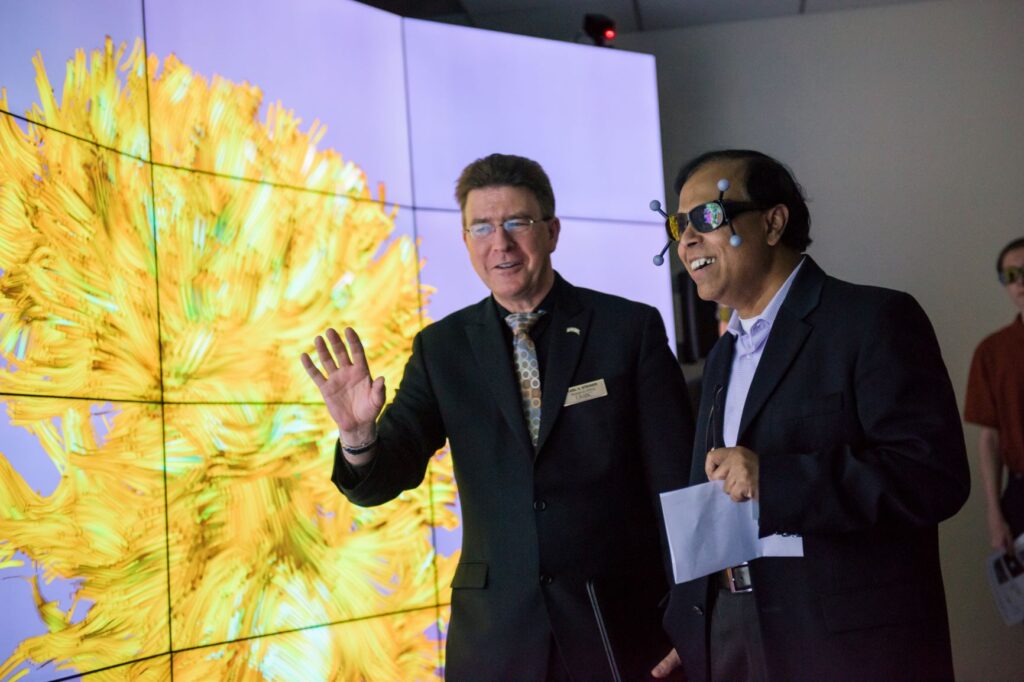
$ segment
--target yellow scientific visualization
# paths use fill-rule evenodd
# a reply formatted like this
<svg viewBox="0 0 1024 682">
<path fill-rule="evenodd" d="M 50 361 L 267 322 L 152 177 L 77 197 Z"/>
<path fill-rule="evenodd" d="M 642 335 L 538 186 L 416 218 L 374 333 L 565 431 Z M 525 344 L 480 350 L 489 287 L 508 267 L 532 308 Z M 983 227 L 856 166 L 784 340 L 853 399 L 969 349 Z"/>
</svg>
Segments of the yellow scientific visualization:
<svg viewBox="0 0 1024 682">
<path fill-rule="evenodd" d="M 29 112 L 11 112 L 5 91 L 0 98 L 0 171 L 0 594 L 5 595 L 7 651 L 0 658 L 0 680 L 57 679 L 96 671 L 87 678 L 181 680 L 294 680 L 297 669 L 309 680 L 435 680 L 442 674 L 446 592 L 458 555 L 437 553 L 434 533 L 458 527 L 450 457 L 439 452 L 425 484 L 379 509 L 350 506 L 329 481 L 336 430 L 297 358 L 327 326 L 358 328 L 374 372 L 396 387 L 431 290 L 420 284 L 416 243 L 397 226 L 401 219 L 354 161 L 318 145 L 325 128 L 316 122 L 302 130 L 297 116 L 278 102 L 265 108 L 260 87 L 198 73 L 174 56 L 147 55 L 141 41 L 117 45 L 108 38 L 101 50 L 78 50 L 66 66 L 59 100 L 40 55 L 34 60 L 38 100 Z"/>
</svg>

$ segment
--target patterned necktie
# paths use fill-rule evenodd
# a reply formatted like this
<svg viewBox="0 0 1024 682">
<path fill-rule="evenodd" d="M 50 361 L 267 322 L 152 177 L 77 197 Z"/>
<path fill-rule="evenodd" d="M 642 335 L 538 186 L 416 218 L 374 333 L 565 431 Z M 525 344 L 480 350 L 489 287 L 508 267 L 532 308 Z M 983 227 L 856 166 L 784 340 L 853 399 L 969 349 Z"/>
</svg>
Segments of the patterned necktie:
<svg viewBox="0 0 1024 682">
<path fill-rule="evenodd" d="M 513 332 L 513 357 L 521 394 L 523 412 L 528 428 L 532 444 L 536 447 L 538 442 L 541 411 L 541 384 L 538 359 L 534 342 L 528 333 L 530 329 L 540 318 L 544 310 L 531 313 L 513 313 L 506 316 L 505 320 Z"/>
</svg>

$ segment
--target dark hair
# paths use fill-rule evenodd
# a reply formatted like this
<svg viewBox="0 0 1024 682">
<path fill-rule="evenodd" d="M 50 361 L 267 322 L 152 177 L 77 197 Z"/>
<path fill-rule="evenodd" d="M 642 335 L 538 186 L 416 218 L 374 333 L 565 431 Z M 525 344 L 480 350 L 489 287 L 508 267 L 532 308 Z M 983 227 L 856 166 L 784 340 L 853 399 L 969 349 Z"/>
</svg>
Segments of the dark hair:
<svg viewBox="0 0 1024 682">
<path fill-rule="evenodd" d="M 1024 248 L 1024 237 L 1020 237 L 1012 241 L 1002 248 L 998 256 L 996 264 L 996 270 L 998 274 L 1002 275 L 1002 266 L 1003 260 L 1007 253 L 1008 253 L 1019 248 Z"/>
<path fill-rule="evenodd" d="M 701 167 L 711 162 L 739 160 L 745 163 L 745 186 L 751 201 L 768 207 L 780 204 L 785 205 L 789 212 L 788 222 L 781 238 L 781 243 L 802 253 L 810 244 L 810 215 L 802 189 L 789 169 L 780 162 L 760 152 L 750 150 L 728 149 L 706 152 L 687 162 L 678 173 L 674 185 L 676 195 L 688 179 Z"/>
<path fill-rule="evenodd" d="M 457 180 L 455 195 L 461 210 L 465 210 L 467 196 L 471 190 L 495 186 L 508 186 L 521 187 L 531 192 L 537 200 L 544 220 L 555 216 L 555 198 L 549 178 L 539 163 L 521 156 L 494 153 L 471 163 L 464 169 Z"/>
</svg>

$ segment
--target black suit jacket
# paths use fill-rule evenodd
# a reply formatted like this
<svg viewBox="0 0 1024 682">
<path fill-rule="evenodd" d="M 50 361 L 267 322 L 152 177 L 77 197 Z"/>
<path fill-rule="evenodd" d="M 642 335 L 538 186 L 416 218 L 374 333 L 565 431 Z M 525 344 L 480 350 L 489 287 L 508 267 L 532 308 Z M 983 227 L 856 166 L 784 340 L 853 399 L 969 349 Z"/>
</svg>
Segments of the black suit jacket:
<svg viewBox="0 0 1024 682">
<path fill-rule="evenodd" d="M 937 524 L 957 512 L 969 494 L 969 473 L 958 409 L 934 332 L 923 310 L 909 294 L 846 283 L 828 276 L 807 257 L 776 317 L 742 412 L 737 442 L 759 454 L 760 526 L 761 536 L 783 532 L 803 535 L 804 558 L 768 558 L 752 561 L 751 570 L 770 680 L 952 680 L 951 654 L 937 537 Z M 665 621 L 691 681 L 708 679 L 707 642 L 709 579 L 677 585 Z M 705 443 L 710 443 L 709 414 L 718 386 L 723 405 L 733 358 L 733 336 L 721 337 L 706 362 L 690 483 L 704 482 Z"/>
<path fill-rule="evenodd" d="M 653 307 L 573 286 L 558 278 L 546 338 L 548 345 L 542 387 L 542 417 L 537 452 L 530 444 L 504 326 L 490 297 L 430 325 L 417 334 L 399 391 L 380 419 L 378 452 L 367 472 L 354 472 L 337 456 L 333 481 L 357 505 L 378 505 L 421 482 L 429 457 L 449 439 L 463 515 L 463 547 L 453 582 L 452 610 L 447 647 L 447 678 L 454 680 L 544 680 L 552 634 L 569 669 L 581 680 L 612 679 L 604 641 L 612 642 L 624 680 L 640 679 L 671 647 L 660 627 L 658 604 L 668 591 L 655 494 L 686 485 L 692 439 L 692 418 L 679 366 L 669 350 L 661 317 Z M 609 395 L 564 407 L 569 387 L 603 379 Z M 605 620 L 603 629 L 595 616 L 594 599 Z"/>
</svg>

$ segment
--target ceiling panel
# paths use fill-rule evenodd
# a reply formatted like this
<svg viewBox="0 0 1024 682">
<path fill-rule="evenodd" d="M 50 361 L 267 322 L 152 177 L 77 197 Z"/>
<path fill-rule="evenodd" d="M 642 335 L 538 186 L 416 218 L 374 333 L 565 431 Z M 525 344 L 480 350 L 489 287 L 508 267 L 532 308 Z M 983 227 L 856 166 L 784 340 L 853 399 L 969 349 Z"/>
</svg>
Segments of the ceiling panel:
<svg viewBox="0 0 1024 682">
<path fill-rule="evenodd" d="M 923 1 L 921 0 L 805 0 L 805 12 L 809 13 L 816 12 L 823 12 L 856 9 L 888 5 L 907 4 Z"/>
<path fill-rule="evenodd" d="M 585 2 L 578 1 L 532 3 L 527 0 L 463 0 L 472 25 L 481 28 L 569 41 L 590 42 L 583 32 L 584 16 L 589 13 L 603 14 L 615 20 L 620 33 L 639 31 L 635 18 L 635 10 L 631 0 L 600 0 Z"/>
<path fill-rule="evenodd" d="M 683 3 L 678 0 L 637 0 L 644 30 L 667 29 L 713 23 L 759 19 L 798 14 L 800 10 L 800 0 L 760 0 L 754 3 L 747 0 L 687 0 Z"/>
<path fill-rule="evenodd" d="M 582 32 L 583 17 L 588 13 L 604 14 L 615 20 L 620 34 L 678 28 L 727 22 L 746 21 L 796 15 L 921 2 L 935 0 L 759 0 L 755 2 L 750 0 L 361 0 L 366 3 L 402 15 L 505 32 L 573 42 L 590 42 Z"/>
<path fill-rule="evenodd" d="M 559 4 L 570 4 L 543 0 L 461 0 L 461 4 L 470 15 L 483 15 L 513 11 L 517 12 L 549 9 Z"/>
</svg>

